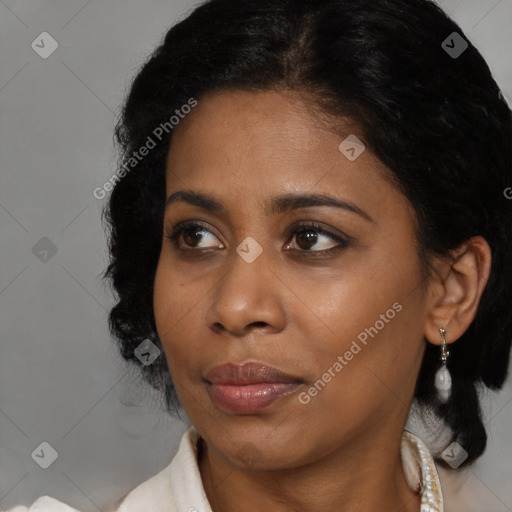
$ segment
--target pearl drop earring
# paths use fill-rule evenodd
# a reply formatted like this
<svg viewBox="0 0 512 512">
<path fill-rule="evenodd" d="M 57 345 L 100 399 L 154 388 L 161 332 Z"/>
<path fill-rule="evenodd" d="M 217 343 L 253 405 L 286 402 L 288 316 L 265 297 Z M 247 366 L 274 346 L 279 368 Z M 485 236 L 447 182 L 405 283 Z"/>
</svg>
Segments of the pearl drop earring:
<svg viewBox="0 0 512 512">
<path fill-rule="evenodd" d="M 446 332 L 444 328 L 440 328 L 439 330 L 443 340 L 442 350 L 440 358 L 442 362 L 441 366 L 436 373 L 435 378 L 435 387 L 437 391 L 439 396 L 439 400 L 444 404 L 449 400 L 451 393 L 452 381 L 451 376 L 446 364 L 449 353 L 446 342 L 445 336 L 445 332 Z"/>
</svg>

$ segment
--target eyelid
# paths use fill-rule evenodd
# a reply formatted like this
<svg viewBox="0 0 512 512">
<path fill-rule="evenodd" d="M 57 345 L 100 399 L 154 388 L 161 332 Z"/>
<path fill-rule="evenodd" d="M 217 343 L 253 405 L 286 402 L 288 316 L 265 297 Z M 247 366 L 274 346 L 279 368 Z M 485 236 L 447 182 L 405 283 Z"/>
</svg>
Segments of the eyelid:
<svg viewBox="0 0 512 512">
<path fill-rule="evenodd" d="M 321 223 L 317 221 L 298 221 L 291 225 L 286 231 L 286 236 L 288 237 L 298 232 L 307 230 L 307 228 L 311 228 L 315 230 L 319 233 L 337 242 L 345 242 L 347 243 L 353 238 L 341 232 L 334 232 L 330 229 L 326 227 Z"/>
</svg>

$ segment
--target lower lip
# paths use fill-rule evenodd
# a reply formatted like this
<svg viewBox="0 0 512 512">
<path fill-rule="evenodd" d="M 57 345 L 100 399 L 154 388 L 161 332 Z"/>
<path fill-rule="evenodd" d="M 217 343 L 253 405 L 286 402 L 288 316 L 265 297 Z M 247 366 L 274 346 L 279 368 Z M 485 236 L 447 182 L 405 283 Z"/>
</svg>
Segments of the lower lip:
<svg viewBox="0 0 512 512">
<path fill-rule="evenodd" d="M 231 412 L 238 413 L 250 413 L 258 411 L 272 404 L 283 397 L 292 393 L 302 384 L 300 383 L 259 383 L 244 385 L 236 385 L 214 384 L 208 383 L 210 396 L 220 407 Z"/>
</svg>

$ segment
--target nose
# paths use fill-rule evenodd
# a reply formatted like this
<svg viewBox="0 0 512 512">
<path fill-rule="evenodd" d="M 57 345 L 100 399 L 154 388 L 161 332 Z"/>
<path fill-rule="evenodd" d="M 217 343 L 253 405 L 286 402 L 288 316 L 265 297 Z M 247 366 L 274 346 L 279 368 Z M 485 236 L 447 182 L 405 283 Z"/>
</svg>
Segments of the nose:
<svg viewBox="0 0 512 512">
<path fill-rule="evenodd" d="M 284 329 L 286 321 L 286 313 L 283 303 L 283 295 L 285 286 L 275 270 L 270 267 L 269 260 L 264 251 L 250 264 L 234 250 L 232 256 L 225 261 L 226 269 L 214 288 L 213 302 L 206 314 L 206 322 L 210 329 L 217 333 L 227 332 L 234 336 L 240 337 L 245 336 L 256 330 L 268 333 L 277 333 Z"/>
</svg>

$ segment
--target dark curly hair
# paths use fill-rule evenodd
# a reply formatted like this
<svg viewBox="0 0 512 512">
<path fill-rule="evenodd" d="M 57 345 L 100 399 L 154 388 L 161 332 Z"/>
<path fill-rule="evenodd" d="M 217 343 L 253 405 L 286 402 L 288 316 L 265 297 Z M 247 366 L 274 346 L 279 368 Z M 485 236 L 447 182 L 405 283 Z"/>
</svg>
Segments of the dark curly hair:
<svg viewBox="0 0 512 512">
<path fill-rule="evenodd" d="M 109 326 L 124 359 L 140 367 L 141 377 L 164 395 L 168 412 L 179 414 L 180 406 L 164 356 L 145 367 L 134 354 L 134 349 L 147 338 L 162 350 L 153 313 L 153 283 L 162 243 L 166 158 L 172 134 L 169 116 L 214 90 L 251 90 L 290 89 L 304 94 L 324 111 L 335 116 L 347 116 L 358 124 L 365 144 L 391 171 L 392 178 L 415 209 L 418 222 L 417 236 L 420 259 L 426 276 L 430 271 L 429 256 L 450 256 L 453 249 L 474 235 L 484 236 L 492 251 L 492 269 L 475 318 L 461 338 L 451 345 L 448 366 L 453 379 L 452 396 L 447 404 L 438 403 L 433 380 L 439 365 L 439 347 L 427 343 L 414 397 L 440 415 L 469 455 L 463 465 L 469 464 L 483 453 L 487 439 L 478 396 L 481 383 L 494 390 L 501 388 L 507 376 L 512 335 L 512 204 L 504 191 L 512 185 L 512 115 L 484 59 L 460 28 L 431 0 L 210 0 L 196 8 L 189 16 L 171 28 L 134 79 L 115 132 L 121 156 L 113 190 L 102 214 L 108 225 L 110 262 L 102 277 L 109 279 L 118 299 L 109 316 Z M 469 44 L 460 56 L 449 54 L 442 43 L 456 32 Z M 133 158 L 151 140 L 153 146 L 144 158 Z"/>
</svg>

